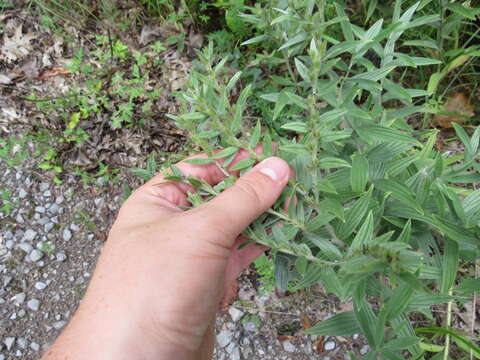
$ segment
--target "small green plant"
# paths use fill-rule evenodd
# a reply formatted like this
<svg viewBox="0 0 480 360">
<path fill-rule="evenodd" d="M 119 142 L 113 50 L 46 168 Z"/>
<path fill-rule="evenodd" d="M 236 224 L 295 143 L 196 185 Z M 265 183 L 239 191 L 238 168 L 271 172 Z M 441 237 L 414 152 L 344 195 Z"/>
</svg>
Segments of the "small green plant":
<svg viewBox="0 0 480 360">
<path fill-rule="evenodd" d="M 2 189 L 1 192 L 2 205 L 0 208 L 0 212 L 2 212 L 8 214 L 13 210 L 14 205 L 11 201 L 11 190 L 9 189 Z"/>
<path fill-rule="evenodd" d="M 245 324 L 249 323 L 250 322 L 254 324 L 257 329 L 259 329 L 260 328 L 262 324 L 260 316 L 259 316 L 255 314 L 249 314 L 251 313 L 247 314 L 242 318 L 242 323 Z"/>
<path fill-rule="evenodd" d="M 85 211 L 83 210 L 79 210 L 75 212 L 75 221 L 81 224 L 86 230 L 90 231 L 94 231 L 96 228 L 96 226 L 92 218 L 92 216 Z"/>
<path fill-rule="evenodd" d="M 52 244 L 53 243 L 49 241 L 47 242 L 42 242 L 40 245 L 40 250 L 48 255 L 51 255 L 53 252 L 55 248 L 56 247 Z"/>
<path fill-rule="evenodd" d="M 276 281 L 275 283 L 274 264 L 267 258 L 266 254 L 261 256 L 254 261 L 254 265 L 257 272 L 260 277 L 259 279 L 260 283 L 260 290 L 264 293 L 271 293 L 275 289 Z"/>
<path fill-rule="evenodd" d="M 19 136 L 11 135 L 5 138 L 0 138 L 0 160 L 4 161 L 8 167 L 13 167 L 19 165 L 25 161 L 29 155 L 29 152 L 27 146 L 27 142 L 29 138 L 26 136 L 21 137 Z"/>
<path fill-rule="evenodd" d="M 134 175 L 138 176 L 143 179 L 142 180 L 146 181 L 150 180 L 153 176 L 155 176 L 158 171 L 158 166 L 155 158 L 155 154 L 153 153 L 147 157 L 146 164 L 146 169 L 138 168 L 132 168 L 131 171 Z"/>
<path fill-rule="evenodd" d="M 244 173 L 258 162 L 274 153 L 274 141 L 278 146 L 277 154 L 289 162 L 297 174 L 276 204 L 249 227 L 244 234 L 258 243 L 271 248 L 277 289 L 282 292 L 288 289 L 299 290 L 321 281 L 329 293 L 335 294 L 343 301 L 352 300 L 354 310 L 337 315 L 310 328 L 308 334 L 333 336 L 363 333 L 372 350 L 364 359 L 449 358 L 452 342 L 452 304 L 467 300 L 459 289 L 460 269 L 471 268 L 480 256 L 480 191 L 472 186 L 480 181 L 479 149 L 480 127 L 469 134 L 457 124 L 455 129 L 466 150 L 462 155 L 443 154 L 435 149 L 437 129 L 412 129 L 408 121 L 435 112 L 426 100 L 434 93 L 423 88 L 402 86 L 400 74 L 425 67 L 433 69 L 443 64 L 443 59 L 402 53 L 399 41 L 408 30 L 440 25 L 440 16 L 416 14 L 425 2 L 418 2 L 405 7 L 397 0 L 389 21 L 380 19 L 365 28 L 351 23 L 342 4 L 328 1 L 275 1 L 246 7 L 242 19 L 254 29 L 255 36 L 241 43 L 246 59 L 219 58 L 212 44 L 200 52 L 186 89 L 177 95 L 183 102 L 183 113 L 170 116 L 189 133 L 191 141 L 208 155 L 206 159 L 193 159 L 192 164 L 215 164 L 225 173 L 240 149 L 245 149 L 250 157 L 235 164 L 232 169 Z M 229 187 L 237 179 L 231 175 L 215 187 L 190 177 L 186 178 L 174 167 L 169 167 L 167 180 L 188 182 L 199 190 L 189 198 L 194 207 Z M 418 327 L 410 319 L 415 315 L 443 324 L 434 340 L 425 335 L 433 328 Z M 429 309 L 436 304 L 446 304 L 446 317 L 440 320 Z M 463 347 L 476 352 L 476 340 L 462 333 Z M 271 277 L 270 269 L 259 259 L 259 268 Z M 334 39 L 329 32 L 339 28 L 341 33 Z M 241 71 L 233 71 L 229 66 L 230 59 Z M 285 200 L 293 198 L 288 209 L 284 209 Z M 264 149 L 261 155 L 255 151 L 257 145 Z M 441 346 L 440 354 L 434 355 L 436 346 Z"/>
</svg>

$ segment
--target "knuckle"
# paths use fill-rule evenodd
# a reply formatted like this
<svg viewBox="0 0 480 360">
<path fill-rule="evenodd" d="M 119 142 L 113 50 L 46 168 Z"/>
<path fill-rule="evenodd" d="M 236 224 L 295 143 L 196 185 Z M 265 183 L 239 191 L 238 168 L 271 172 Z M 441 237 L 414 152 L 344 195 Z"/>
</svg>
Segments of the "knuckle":
<svg viewBox="0 0 480 360">
<path fill-rule="evenodd" d="M 243 195 L 248 198 L 248 199 L 252 204 L 256 204 L 260 206 L 262 206 L 264 202 L 261 195 L 259 193 L 257 189 L 258 188 L 253 181 L 245 179 L 241 179 L 243 180 L 239 181 L 233 186 L 237 188 L 237 190 Z"/>
</svg>

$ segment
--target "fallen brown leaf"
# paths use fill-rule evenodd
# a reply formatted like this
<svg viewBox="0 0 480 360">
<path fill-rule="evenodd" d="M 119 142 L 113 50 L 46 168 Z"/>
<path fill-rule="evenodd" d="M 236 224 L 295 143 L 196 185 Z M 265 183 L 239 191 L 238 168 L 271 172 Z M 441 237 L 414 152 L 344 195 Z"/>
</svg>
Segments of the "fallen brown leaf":
<svg viewBox="0 0 480 360">
<path fill-rule="evenodd" d="M 2 48 L 0 48 L 0 59 L 5 60 L 8 64 L 16 60 L 24 57 L 30 53 L 32 49 L 30 42 L 37 37 L 31 32 L 23 34 L 23 26 L 20 25 L 15 28 L 14 36 L 10 37 L 9 38 L 5 32 L 3 39 L 4 44 Z"/>
<path fill-rule="evenodd" d="M 325 340 L 323 336 L 321 336 L 314 342 L 313 342 L 312 346 L 315 351 L 319 354 L 320 354 L 323 352 Z"/>
<path fill-rule="evenodd" d="M 288 335 L 277 335 L 277 339 L 280 341 L 286 341 L 295 342 L 296 338 L 294 336 Z"/>
<path fill-rule="evenodd" d="M 62 68 L 54 68 L 46 70 L 45 70 L 41 72 L 41 73 L 37 78 L 37 80 L 43 80 L 54 77 L 59 76 L 65 76 L 70 74 L 70 71 L 66 69 Z"/>
<path fill-rule="evenodd" d="M 304 330 L 308 330 L 312 325 L 311 326 L 311 321 L 309 317 L 307 315 L 303 315 L 301 319 L 301 323 Z"/>
<path fill-rule="evenodd" d="M 439 126 L 445 128 L 451 128 L 453 122 L 458 123 L 464 123 L 468 121 L 471 117 L 475 115 L 475 108 L 471 105 L 467 96 L 463 93 L 456 93 L 448 98 L 441 112 L 435 115 L 434 119 L 434 123 Z"/>
</svg>

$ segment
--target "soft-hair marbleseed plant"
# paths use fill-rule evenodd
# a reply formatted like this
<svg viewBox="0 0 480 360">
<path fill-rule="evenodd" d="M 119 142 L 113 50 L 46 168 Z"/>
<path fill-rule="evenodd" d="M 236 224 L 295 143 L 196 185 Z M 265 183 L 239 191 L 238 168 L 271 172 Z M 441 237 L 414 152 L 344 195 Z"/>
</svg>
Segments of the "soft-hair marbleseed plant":
<svg viewBox="0 0 480 360">
<path fill-rule="evenodd" d="M 209 158 L 192 160 L 196 164 L 216 163 L 228 175 L 225 169 L 240 149 L 245 149 L 251 157 L 238 163 L 233 170 L 247 171 L 257 162 L 273 154 L 272 143 L 278 144 L 278 154 L 290 163 L 297 174 L 274 207 L 255 221 L 244 233 L 254 241 L 269 246 L 274 257 L 277 288 L 301 289 L 320 281 L 328 291 L 353 304 L 353 311 L 341 313 L 307 330 L 308 334 L 337 336 L 362 333 L 372 348 L 364 359 L 448 358 L 451 343 L 478 357 L 480 350 L 475 340 L 450 328 L 452 304 L 465 302 L 476 288 L 456 281 L 459 267 L 467 267 L 479 258 L 480 232 L 480 190 L 473 191 L 471 184 L 480 182 L 478 155 L 480 128 L 470 136 L 459 125 L 454 127 L 465 148 L 463 155 L 442 154 L 435 149 L 436 129 L 413 130 L 406 119 L 427 115 L 434 110 L 424 100 L 431 94 L 423 89 L 404 88 L 397 81 L 399 72 L 440 63 L 437 59 L 410 56 L 398 51 L 398 41 L 406 30 L 422 26 L 438 26 L 440 19 L 437 15 L 415 16 L 425 1 L 403 9 L 402 2 L 397 0 L 391 21 L 379 20 L 366 30 L 351 24 L 341 3 L 290 0 L 262 2 L 248 8 L 241 18 L 257 34 L 241 44 L 246 59 L 217 58 L 212 43 L 201 51 L 185 90 L 177 95 L 183 103 L 183 112 L 171 117 L 189 134 L 191 142 L 207 154 Z M 168 180 L 188 182 L 200 190 L 191 196 L 192 205 L 196 206 L 231 185 L 235 179 L 231 176 L 214 188 L 194 178 L 185 179 L 173 166 Z M 446 304 L 442 327 L 436 327 L 431 305 Z M 432 325 L 420 328 L 409 320 L 415 312 Z M 295 198 L 286 210 L 283 205 L 286 198 Z M 254 150 L 260 143 L 264 152 L 259 156 Z"/>
</svg>

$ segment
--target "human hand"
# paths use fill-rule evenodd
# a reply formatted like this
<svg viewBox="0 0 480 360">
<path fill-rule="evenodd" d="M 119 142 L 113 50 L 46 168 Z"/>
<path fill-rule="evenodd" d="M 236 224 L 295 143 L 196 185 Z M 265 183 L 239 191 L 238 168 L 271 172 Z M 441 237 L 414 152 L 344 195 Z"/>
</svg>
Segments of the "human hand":
<svg viewBox="0 0 480 360">
<path fill-rule="evenodd" d="M 271 157 L 258 164 L 231 187 L 210 201 L 185 212 L 180 208 L 189 205 L 186 192 L 194 190 L 188 184 L 171 182 L 158 185 L 164 178 L 159 174 L 134 192 L 122 207 L 103 250 L 84 300 L 69 325 L 45 356 L 45 359 L 199 359 L 210 358 L 213 352 L 214 340 L 213 334 L 215 315 L 222 297 L 230 285 L 253 260 L 264 252 L 266 248 L 253 244 L 237 249 L 246 239 L 239 235 L 252 221 L 271 206 L 282 192 L 290 177 L 290 168 L 281 158 Z M 214 185 L 220 182 L 225 176 L 215 164 L 197 166 L 182 162 L 176 165 L 185 175 L 192 175 Z M 240 151 L 232 165 L 248 155 L 244 151 Z"/>
</svg>

